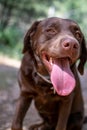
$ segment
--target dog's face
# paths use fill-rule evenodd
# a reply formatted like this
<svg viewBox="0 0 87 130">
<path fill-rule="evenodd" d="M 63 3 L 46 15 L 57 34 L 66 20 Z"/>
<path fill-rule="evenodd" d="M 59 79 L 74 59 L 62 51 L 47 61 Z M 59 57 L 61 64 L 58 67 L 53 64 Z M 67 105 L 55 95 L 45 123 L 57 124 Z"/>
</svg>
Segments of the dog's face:
<svg viewBox="0 0 87 130">
<path fill-rule="evenodd" d="M 57 81 L 53 81 L 55 80 L 59 80 L 59 79 L 55 77 L 60 77 L 58 76 L 59 72 L 61 74 L 63 71 L 70 74 L 67 76 L 67 74 L 64 74 L 64 76 L 59 76 L 62 77 L 68 77 L 69 80 L 69 76 L 70 75 L 72 79 L 71 80 L 70 78 L 71 82 L 69 82 L 75 86 L 75 82 L 73 79 L 74 76 L 73 75 L 69 70 L 69 68 L 78 60 L 76 59 L 80 59 L 80 63 L 78 68 L 81 74 L 83 74 L 84 64 L 86 60 L 86 54 L 87 54 L 86 50 L 84 37 L 77 23 L 71 20 L 56 18 L 49 18 L 39 22 L 35 22 L 31 28 L 28 32 L 25 37 L 25 44 L 23 52 L 25 52 L 32 48 L 32 52 L 39 57 L 45 66 L 47 70 L 51 76 L 51 81 L 52 81 L 54 86 L 57 86 Z M 62 70 L 62 72 L 61 73 L 60 67 Z M 73 87 L 71 88 L 73 89 L 75 87 Z M 67 84 L 66 83 L 62 83 L 65 84 Z M 65 82 L 65 80 L 63 81 Z M 60 91 L 59 93 L 61 93 Z M 58 74 L 55 74 L 56 73 Z M 56 90 L 56 87 L 55 88 Z"/>
<path fill-rule="evenodd" d="M 40 56 L 44 63 L 46 62 L 47 63 L 48 61 L 48 66 L 50 66 L 50 62 L 55 62 L 56 59 L 63 58 L 67 58 L 69 61 L 71 65 L 80 57 L 81 48 L 81 44 L 82 42 L 83 36 L 78 25 L 76 23 L 69 20 L 65 20 L 56 18 L 54 19 L 48 19 L 44 21 L 43 21 L 39 24 L 36 32 L 34 36 L 33 37 L 34 41 L 33 43 L 33 47 L 37 55 Z M 48 67 L 48 70 L 52 69 Z"/>
</svg>

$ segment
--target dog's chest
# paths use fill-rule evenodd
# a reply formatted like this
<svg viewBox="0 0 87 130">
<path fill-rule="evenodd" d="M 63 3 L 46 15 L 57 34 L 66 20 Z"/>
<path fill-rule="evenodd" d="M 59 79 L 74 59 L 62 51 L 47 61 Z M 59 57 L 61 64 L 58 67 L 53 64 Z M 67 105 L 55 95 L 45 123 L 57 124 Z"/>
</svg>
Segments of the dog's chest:
<svg viewBox="0 0 87 130">
<path fill-rule="evenodd" d="M 36 107 L 39 111 L 40 113 L 40 111 L 44 113 L 45 112 L 49 113 L 50 112 L 55 112 L 56 110 L 57 108 L 58 110 L 59 103 L 59 99 L 57 94 L 53 94 L 55 93 L 52 91 L 45 92 L 41 91 L 43 92 L 38 94 L 37 95 L 35 98 L 35 105 Z"/>
</svg>

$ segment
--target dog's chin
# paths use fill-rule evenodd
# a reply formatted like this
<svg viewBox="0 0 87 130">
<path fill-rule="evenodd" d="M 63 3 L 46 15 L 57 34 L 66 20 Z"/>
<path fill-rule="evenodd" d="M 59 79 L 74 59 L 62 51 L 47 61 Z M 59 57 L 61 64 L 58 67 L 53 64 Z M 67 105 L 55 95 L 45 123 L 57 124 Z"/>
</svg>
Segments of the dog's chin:
<svg viewBox="0 0 87 130">
<path fill-rule="evenodd" d="M 58 95 L 65 96 L 69 95 L 73 90 L 75 86 L 75 79 L 73 74 L 70 68 L 70 67 L 72 64 L 72 60 L 68 57 L 63 57 L 59 58 L 53 57 L 50 56 L 45 53 L 44 52 L 42 56 L 42 60 L 44 64 L 44 65 L 49 73 L 50 74 L 50 78 L 54 88 L 58 94 Z"/>
</svg>

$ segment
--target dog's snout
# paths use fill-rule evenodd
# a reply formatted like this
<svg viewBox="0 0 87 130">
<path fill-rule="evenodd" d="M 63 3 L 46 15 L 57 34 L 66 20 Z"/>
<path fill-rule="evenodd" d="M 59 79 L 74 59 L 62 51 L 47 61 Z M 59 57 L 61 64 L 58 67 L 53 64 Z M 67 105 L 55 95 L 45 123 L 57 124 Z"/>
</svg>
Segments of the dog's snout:
<svg viewBox="0 0 87 130">
<path fill-rule="evenodd" d="M 68 40 L 64 40 L 62 43 L 62 46 L 64 50 L 69 50 L 74 49 L 72 50 L 77 50 L 79 47 L 78 43 L 74 40 L 70 39 L 66 39 Z"/>
</svg>

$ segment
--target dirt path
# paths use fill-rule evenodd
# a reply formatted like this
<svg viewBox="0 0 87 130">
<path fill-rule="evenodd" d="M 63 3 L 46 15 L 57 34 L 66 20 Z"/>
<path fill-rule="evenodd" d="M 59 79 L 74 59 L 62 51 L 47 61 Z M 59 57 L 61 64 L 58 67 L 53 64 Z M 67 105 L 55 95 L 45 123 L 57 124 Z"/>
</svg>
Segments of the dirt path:
<svg viewBox="0 0 87 130">
<path fill-rule="evenodd" d="M 19 92 L 19 88 L 17 82 L 17 77 L 18 69 L 20 65 L 20 62 L 19 61 L 15 61 L 11 59 L 7 59 L 6 57 L 1 57 L 0 60 L 0 130 L 10 130 L 11 125 L 15 109 L 17 98 L 18 100 Z M 32 102 L 31 108 L 29 110 L 24 122 L 24 130 L 27 130 L 28 126 L 34 123 L 42 122 L 41 121 L 41 120 L 38 116 L 37 112 L 34 107 L 33 103 Z M 87 70 L 85 70 L 85 75 L 81 77 L 81 82 L 83 86 L 82 88 L 84 97 L 85 105 L 85 113 L 87 116 L 87 84 L 86 86 L 87 82 Z M 87 130 L 87 125 L 84 125 L 84 126 L 83 130 Z M 25 127 L 26 125 L 27 127 L 27 128 Z"/>
</svg>

